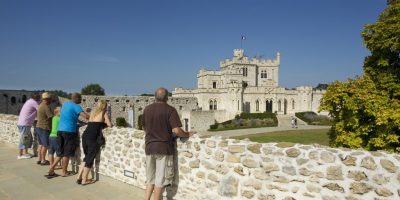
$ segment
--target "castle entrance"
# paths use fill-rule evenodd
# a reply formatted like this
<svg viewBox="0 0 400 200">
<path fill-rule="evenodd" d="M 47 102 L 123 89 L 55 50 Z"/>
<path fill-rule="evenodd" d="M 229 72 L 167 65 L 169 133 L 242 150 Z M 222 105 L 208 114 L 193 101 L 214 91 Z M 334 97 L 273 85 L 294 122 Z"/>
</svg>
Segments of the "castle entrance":
<svg viewBox="0 0 400 200">
<path fill-rule="evenodd" d="M 273 101 L 271 100 L 267 100 L 266 103 L 266 112 L 272 112 L 270 113 L 274 112 L 272 110 L 273 106 L 272 108 Z"/>
</svg>

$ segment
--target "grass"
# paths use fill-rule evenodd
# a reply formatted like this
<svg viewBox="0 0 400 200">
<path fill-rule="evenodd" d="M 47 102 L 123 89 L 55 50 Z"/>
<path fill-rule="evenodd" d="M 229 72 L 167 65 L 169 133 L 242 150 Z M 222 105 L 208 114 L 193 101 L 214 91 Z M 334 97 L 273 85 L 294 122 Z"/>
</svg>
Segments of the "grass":
<svg viewBox="0 0 400 200">
<path fill-rule="evenodd" d="M 282 131 L 265 133 L 250 135 L 234 137 L 236 139 L 240 139 L 249 138 L 251 141 L 263 143 L 274 142 L 288 142 L 306 144 L 312 144 L 317 143 L 319 144 L 328 146 L 329 142 L 329 139 L 327 133 L 330 129 L 313 129 L 309 130 L 296 130 Z"/>
</svg>

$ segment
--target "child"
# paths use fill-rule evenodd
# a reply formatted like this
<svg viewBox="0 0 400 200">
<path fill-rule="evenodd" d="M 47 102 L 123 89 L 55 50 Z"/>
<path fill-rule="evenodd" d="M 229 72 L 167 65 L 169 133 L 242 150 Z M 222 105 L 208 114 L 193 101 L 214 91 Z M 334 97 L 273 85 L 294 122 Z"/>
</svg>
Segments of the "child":
<svg viewBox="0 0 400 200">
<path fill-rule="evenodd" d="M 54 160 L 54 159 L 53 155 L 58 152 L 59 146 L 57 139 L 57 131 L 58 125 L 60 118 L 60 107 L 56 107 L 54 111 L 54 116 L 52 119 L 52 129 L 49 138 L 49 145 L 48 154 L 50 163 L 50 167 L 53 164 Z"/>
</svg>

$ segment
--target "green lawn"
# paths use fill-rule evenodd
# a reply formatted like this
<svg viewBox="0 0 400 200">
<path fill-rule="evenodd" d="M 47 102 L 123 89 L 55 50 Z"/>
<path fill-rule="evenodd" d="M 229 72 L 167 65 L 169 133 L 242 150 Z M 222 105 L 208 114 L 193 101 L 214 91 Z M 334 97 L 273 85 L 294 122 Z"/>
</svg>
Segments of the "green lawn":
<svg viewBox="0 0 400 200">
<path fill-rule="evenodd" d="M 317 143 L 319 144 L 328 146 L 329 142 L 329 139 L 327 133 L 330 129 L 315 129 L 311 130 L 296 130 L 282 131 L 265 133 L 252 135 L 233 137 L 236 139 L 240 139 L 249 138 L 251 141 L 263 143 L 274 142 L 288 142 L 306 144 L 310 144 Z"/>
</svg>

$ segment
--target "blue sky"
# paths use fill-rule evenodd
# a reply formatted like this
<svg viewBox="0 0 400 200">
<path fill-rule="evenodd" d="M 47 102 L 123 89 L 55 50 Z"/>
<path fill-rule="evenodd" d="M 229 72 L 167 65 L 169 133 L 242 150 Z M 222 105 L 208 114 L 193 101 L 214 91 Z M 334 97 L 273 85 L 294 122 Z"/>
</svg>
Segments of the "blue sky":
<svg viewBox="0 0 400 200">
<path fill-rule="evenodd" d="M 369 53 L 362 43 L 361 32 L 365 24 L 374 23 L 379 15 L 386 6 L 386 1 L 380 0 L 317 0 L 289 1 L 223 0 L 139 1 L 86 1 L 45 1 L 41 0 L 29 1 L 0 0 L 0 89 L 60 89 L 71 92 L 78 91 L 88 83 L 98 83 L 104 87 L 107 94 L 112 95 L 151 93 L 160 85 L 172 90 L 175 87 L 195 88 L 196 84 L 196 74 L 201 67 L 215 70 L 219 68 L 219 60 L 232 57 L 233 49 L 240 47 L 240 38 L 243 33 L 247 38 L 242 45 L 247 56 L 262 55 L 266 58 L 274 58 L 277 51 L 281 51 L 280 85 L 288 88 L 304 85 L 315 86 L 319 83 L 327 83 L 337 80 L 345 80 L 361 74 L 364 57 Z"/>
</svg>

